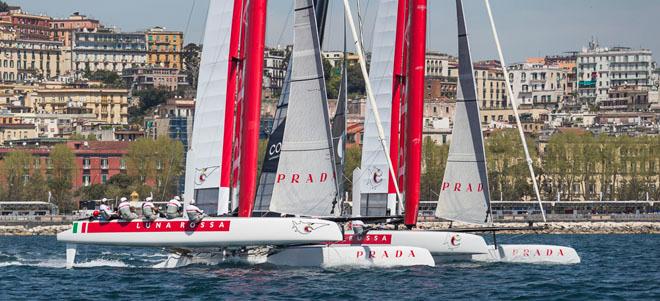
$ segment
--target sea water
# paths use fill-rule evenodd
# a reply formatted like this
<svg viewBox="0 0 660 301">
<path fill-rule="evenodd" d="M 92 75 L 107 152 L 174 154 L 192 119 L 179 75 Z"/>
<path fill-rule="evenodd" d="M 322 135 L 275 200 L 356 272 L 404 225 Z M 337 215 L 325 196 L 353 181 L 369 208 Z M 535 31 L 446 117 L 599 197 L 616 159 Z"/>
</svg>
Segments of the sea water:
<svg viewBox="0 0 660 301">
<path fill-rule="evenodd" d="M 0 237 L 0 300 L 115 300 L 235 299 L 304 300 L 309 299 L 420 300 L 473 299 L 524 300 L 660 300 L 660 235 L 499 235 L 498 243 L 539 243 L 564 245 L 574 247 L 582 258 L 582 263 L 575 265 L 544 265 L 464 262 L 444 263 L 432 268 L 426 267 L 380 269 L 358 269 L 285 268 L 268 265 L 198 265 L 175 269 L 156 269 L 151 267 L 166 258 L 166 252 L 160 249 L 87 246 L 79 246 L 76 268 L 69 270 L 65 269 L 65 246 L 51 237 Z"/>
</svg>

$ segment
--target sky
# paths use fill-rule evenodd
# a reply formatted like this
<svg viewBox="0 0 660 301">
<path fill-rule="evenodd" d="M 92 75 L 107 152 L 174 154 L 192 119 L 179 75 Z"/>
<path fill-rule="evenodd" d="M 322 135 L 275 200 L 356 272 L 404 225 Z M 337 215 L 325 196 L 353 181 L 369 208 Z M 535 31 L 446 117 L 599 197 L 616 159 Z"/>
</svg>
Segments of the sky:
<svg viewBox="0 0 660 301">
<path fill-rule="evenodd" d="M 657 20 L 660 16 L 660 1 L 649 0 L 492 0 L 491 5 L 506 60 L 510 62 L 521 62 L 530 57 L 558 54 L 569 51 L 578 51 L 593 38 L 599 41 L 601 46 L 622 46 L 651 49 L 656 59 L 660 53 L 660 27 Z M 154 26 L 163 26 L 171 30 L 183 31 L 187 42 L 201 43 L 209 0 L 5 0 L 12 5 L 19 5 L 29 12 L 47 14 L 54 17 L 65 17 L 76 11 L 99 20 L 107 26 L 115 26 L 124 31 L 138 31 Z M 428 0 L 427 50 L 457 54 L 455 1 L 449 0 Z M 497 58 L 497 54 L 484 3 L 480 0 L 464 0 L 464 7 L 473 57 L 477 60 Z M 287 45 L 292 41 L 292 0 L 270 0 L 268 5 L 267 46 Z M 324 50 L 337 50 L 342 48 L 343 32 L 343 8 L 341 0 L 330 0 Z M 360 0 L 363 22 L 365 47 L 370 48 L 373 25 L 379 0 Z"/>
</svg>

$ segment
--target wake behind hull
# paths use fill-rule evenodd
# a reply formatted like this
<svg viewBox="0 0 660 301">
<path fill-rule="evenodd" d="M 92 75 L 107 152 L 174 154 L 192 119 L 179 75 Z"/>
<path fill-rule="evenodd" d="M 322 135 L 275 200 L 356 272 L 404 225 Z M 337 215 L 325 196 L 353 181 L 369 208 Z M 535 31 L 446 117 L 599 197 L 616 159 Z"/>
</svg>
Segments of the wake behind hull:
<svg viewBox="0 0 660 301">
<path fill-rule="evenodd" d="M 222 247 L 268 245 L 314 244 L 342 240 L 341 228 L 334 222 L 318 219 L 296 218 L 266 218 L 208 217 L 196 224 L 184 219 L 161 219 L 151 222 L 142 220 L 129 222 L 119 221 L 102 222 L 96 221 L 81 221 L 75 222 L 73 228 L 57 235 L 58 241 L 74 244 L 88 244 L 149 247 L 165 247 L 184 248 L 207 247 Z"/>
</svg>

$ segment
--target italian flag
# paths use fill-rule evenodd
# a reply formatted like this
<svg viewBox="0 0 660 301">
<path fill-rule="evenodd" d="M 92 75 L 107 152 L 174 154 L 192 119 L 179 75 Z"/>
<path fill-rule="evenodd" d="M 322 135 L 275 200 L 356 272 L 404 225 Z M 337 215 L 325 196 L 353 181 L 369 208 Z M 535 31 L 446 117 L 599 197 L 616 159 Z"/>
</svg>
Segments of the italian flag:
<svg viewBox="0 0 660 301">
<path fill-rule="evenodd" d="M 87 223 L 85 222 L 74 222 L 73 225 L 72 232 L 73 234 L 82 233 L 86 233 L 87 231 Z"/>
</svg>

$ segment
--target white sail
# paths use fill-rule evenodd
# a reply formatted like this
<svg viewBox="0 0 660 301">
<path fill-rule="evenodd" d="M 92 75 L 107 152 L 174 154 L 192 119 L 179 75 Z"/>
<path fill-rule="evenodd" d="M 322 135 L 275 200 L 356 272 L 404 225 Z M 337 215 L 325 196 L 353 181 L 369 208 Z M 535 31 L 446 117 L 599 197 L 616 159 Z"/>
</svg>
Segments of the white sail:
<svg viewBox="0 0 660 301">
<path fill-rule="evenodd" d="M 281 147 L 277 149 L 280 155 L 269 207 L 270 211 L 289 214 L 320 216 L 330 215 L 333 201 L 337 194 L 334 168 L 331 133 L 318 34 L 313 5 L 311 0 L 296 0 L 294 11 L 294 45 L 291 57 L 291 74 L 287 112 Z"/>
<path fill-rule="evenodd" d="M 450 220 L 478 224 L 488 224 L 490 219 L 489 210 L 490 198 L 485 158 L 484 143 L 475 86 L 474 73 L 461 1 L 457 0 L 458 33 L 459 51 L 459 79 L 454 122 L 451 143 L 446 167 L 436 212 L 436 216 Z"/>
<path fill-rule="evenodd" d="M 386 135 L 386 142 L 389 146 L 390 137 L 392 102 L 392 94 L 397 13 L 397 0 L 380 0 L 374 28 L 369 75 L 382 126 Z M 386 216 L 388 204 L 393 215 L 396 199 L 395 193 L 388 197 L 388 187 L 390 179 L 387 159 L 379 139 L 376 121 L 369 102 L 367 102 L 364 129 L 361 164 L 362 173 L 359 182 L 361 194 L 361 215 L 372 216 Z"/>
<path fill-rule="evenodd" d="M 229 205 L 228 200 L 220 191 L 220 172 L 221 158 L 223 147 L 232 147 L 223 145 L 228 68 L 230 64 L 228 60 L 233 11 L 233 1 L 212 0 L 210 1 L 200 66 L 199 79 L 197 90 L 194 121 L 191 145 L 187 155 L 185 191 L 184 197 L 188 200 L 192 198 L 196 200 L 199 207 L 207 212 L 222 214 L 228 212 Z"/>
</svg>

